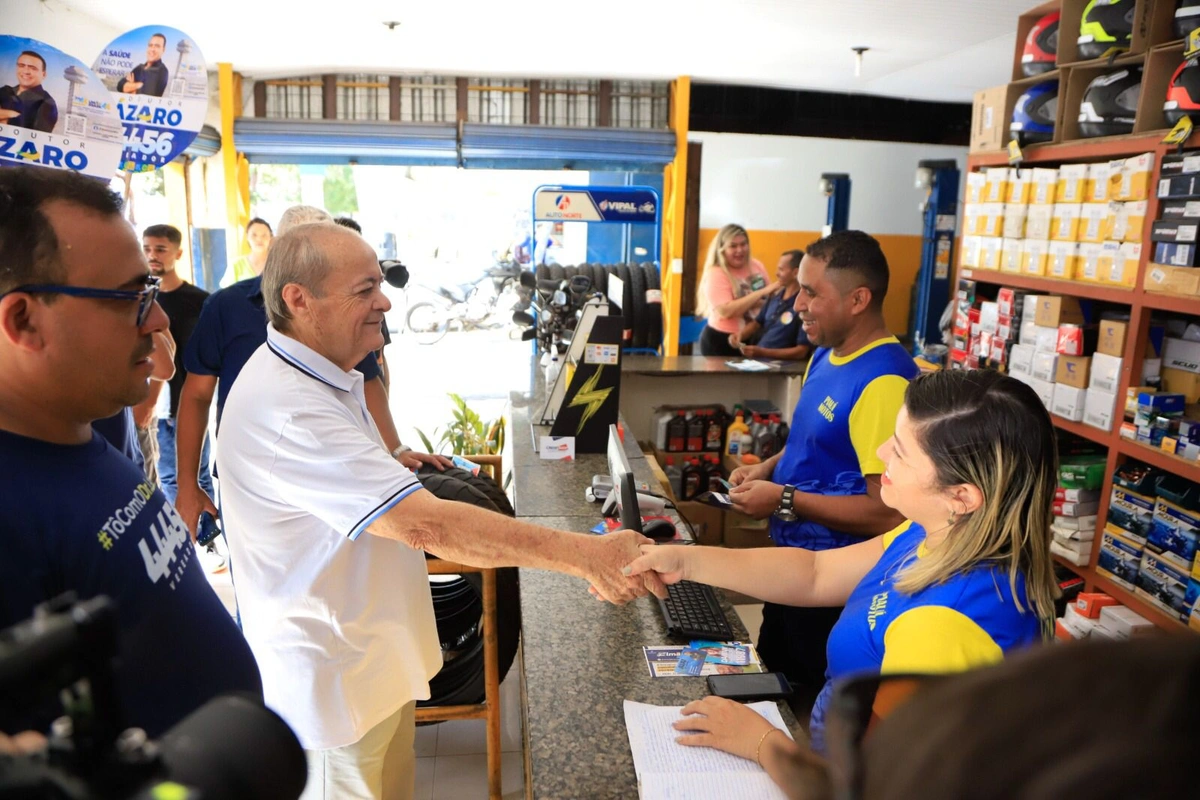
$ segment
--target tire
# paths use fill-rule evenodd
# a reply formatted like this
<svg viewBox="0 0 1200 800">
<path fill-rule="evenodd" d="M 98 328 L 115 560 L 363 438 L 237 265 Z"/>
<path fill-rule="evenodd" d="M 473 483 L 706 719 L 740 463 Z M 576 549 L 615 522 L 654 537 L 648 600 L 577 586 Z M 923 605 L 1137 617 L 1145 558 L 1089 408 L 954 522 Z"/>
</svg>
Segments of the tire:
<svg viewBox="0 0 1200 800">
<path fill-rule="evenodd" d="M 593 290 L 606 295 L 607 289 L 607 282 L 608 274 L 602 265 L 592 264 L 591 271 L 593 283 Z"/>
<path fill-rule="evenodd" d="M 622 339 L 622 347 L 632 346 L 633 328 L 633 284 L 629 265 L 621 264 L 616 266 L 617 273 L 623 284 L 622 309 L 624 321 Z"/>
<path fill-rule="evenodd" d="M 419 344 L 428 345 L 435 344 L 443 338 L 449 329 L 449 321 L 444 309 L 433 303 L 423 301 L 409 307 L 405 319 L 407 328 L 414 336 Z"/>
<path fill-rule="evenodd" d="M 435 467 L 428 465 L 423 465 L 418 472 L 418 477 L 422 477 L 427 474 L 441 475 L 459 480 L 463 482 L 483 495 L 490 501 L 497 511 L 510 517 L 515 517 L 515 511 L 508 497 L 497 483 L 490 478 L 483 475 L 474 475 L 470 471 L 456 467 L 449 467 L 439 472 Z"/>
<path fill-rule="evenodd" d="M 645 275 L 640 264 L 631 264 L 629 270 L 632 287 L 632 346 L 636 348 L 643 348 L 647 346 L 648 336 L 648 323 L 646 303 L 646 288 Z"/>
<path fill-rule="evenodd" d="M 661 299 L 653 302 L 647 301 L 646 308 L 649 321 L 647 346 L 656 349 L 661 346 L 663 335 L 663 327 L 662 306 Z M 654 291 L 661 291 L 661 281 L 658 269 L 653 263 L 644 263 L 643 267 L 646 277 L 647 292 Z"/>
<path fill-rule="evenodd" d="M 549 275 L 551 280 L 560 281 L 564 279 L 564 270 L 562 266 L 557 264 L 549 265 Z"/>
<path fill-rule="evenodd" d="M 443 668 L 430 680 L 431 698 L 417 703 L 419 707 L 443 705 L 475 704 L 485 697 L 483 643 L 479 628 L 482 612 L 482 575 L 475 572 L 458 576 L 430 575 L 431 591 L 444 660 Z M 521 625 L 519 581 L 517 568 L 496 569 L 497 631 L 500 681 L 504 679 L 513 662 L 519 641 Z M 467 503 L 492 511 L 497 507 L 475 486 L 458 478 L 434 471 L 417 474 L 425 489 L 440 499 Z"/>
<path fill-rule="evenodd" d="M 538 280 L 550 280 L 550 271 L 548 266 L 544 264 L 538 264 L 535 268 L 535 278 Z"/>
</svg>

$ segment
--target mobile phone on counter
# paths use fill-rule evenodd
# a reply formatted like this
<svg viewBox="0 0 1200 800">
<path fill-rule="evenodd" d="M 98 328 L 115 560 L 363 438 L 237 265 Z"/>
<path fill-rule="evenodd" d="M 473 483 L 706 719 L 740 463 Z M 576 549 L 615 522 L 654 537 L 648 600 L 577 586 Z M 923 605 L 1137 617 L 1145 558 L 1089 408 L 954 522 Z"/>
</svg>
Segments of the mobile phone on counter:
<svg viewBox="0 0 1200 800">
<path fill-rule="evenodd" d="M 717 696 L 744 702 L 762 700 L 781 699 L 790 696 L 793 692 L 783 673 L 770 672 L 723 675 L 709 675 L 706 680 L 710 693 Z"/>
</svg>

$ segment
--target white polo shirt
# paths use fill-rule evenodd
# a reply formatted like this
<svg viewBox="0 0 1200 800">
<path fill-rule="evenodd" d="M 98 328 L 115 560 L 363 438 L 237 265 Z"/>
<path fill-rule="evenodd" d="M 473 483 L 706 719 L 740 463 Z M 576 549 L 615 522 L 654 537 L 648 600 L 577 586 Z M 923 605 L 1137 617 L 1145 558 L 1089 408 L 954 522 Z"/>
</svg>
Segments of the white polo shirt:
<svg viewBox="0 0 1200 800">
<path fill-rule="evenodd" d="M 424 552 L 365 532 L 371 523 L 421 486 L 413 474 L 390 457 L 365 404 L 362 374 L 344 371 L 308 347 L 268 326 L 268 338 L 244 366 L 225 403 L 217 450 L 222 513 L 225 519 L 244 634 L 261 670 L 266 703 L 289 723 L 306 749 L 327 749 L 351 744 L 410 700 L 430 698 L 428 682 L 442 665 Z"/>
</svg>

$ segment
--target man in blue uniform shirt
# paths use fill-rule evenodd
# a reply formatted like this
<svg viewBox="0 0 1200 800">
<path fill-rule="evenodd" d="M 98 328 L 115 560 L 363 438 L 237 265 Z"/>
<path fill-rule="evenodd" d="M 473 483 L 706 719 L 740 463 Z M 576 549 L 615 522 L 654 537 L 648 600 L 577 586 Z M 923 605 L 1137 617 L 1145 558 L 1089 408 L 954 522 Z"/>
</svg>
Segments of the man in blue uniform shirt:
<svg viewBox="0 0 1200 800">
<path fill-rule="evenodd" d="M 880 499 L 880 476 L 885 468 L 876 451 L 893 433 L 908 382 L 919 373 L 910 355 L 888 331 L 882 310 L 889 283 L 888 263 L 877 241 L 859 230 L 834 233 L 810 246 L 802 260 L 794 308 L 808 338 L 816 348 L 809 363 L 784 450 L 759 465 L 738 468 L 731 476 L 731 498 L 736 509 L 758 519 L 770 518 L 770 534 L 776 545 L 821 550 L 837 548 L 890 531 L 903 520 Z M 786 673 L 802 703 L 814 700 L 826 681 L 826 641 L 841 608 L 798 608 L 765 603 L 758 648 L 769 668 Z"/>
<path fill-rule="evenodd" d="M 729 335 L 729 342 L 732 347 L 737 348 L 748 358 L 757 358 L 791 360 L 802 360 L 808 357 L 811 347 L 794 307 L 795 298 L 800 290 L 799 279 L 799 268 L 805 252 L 797 249 L 787 251 L 781 255 L 777 268 L 777 279 L 781 290 L 770 297 L 755 319 L 746 325 L 741 331 Z"/>
<path fill-rule="evenodd" d="M 147 394 L 154 334 L 167 329 L 167 318 L 154 299 L 158 291 L 131 227 L 122 219 L 120 200 L 101 183 L 72 172 L 35 167 L 0 169 L 0 351 L 0 581 L 0 630 L 29 618 L 36 606 L 69 590 L 82 599 L 105 594 L 116 602 L 119 633 L 116 683 L 125 725 L 141 727 L 153 738 L 220 693 L 238 691 L 261 695 L 261 680 L 250 650 L 196 562 L 185 525 L 162 494 L 133 463 L 93 431 L 92 424 L 142 400 Z M 51 704 L 20 712 L 0 709 L 0 731 L 43 730 L 62 711 Z"/>
</svg>

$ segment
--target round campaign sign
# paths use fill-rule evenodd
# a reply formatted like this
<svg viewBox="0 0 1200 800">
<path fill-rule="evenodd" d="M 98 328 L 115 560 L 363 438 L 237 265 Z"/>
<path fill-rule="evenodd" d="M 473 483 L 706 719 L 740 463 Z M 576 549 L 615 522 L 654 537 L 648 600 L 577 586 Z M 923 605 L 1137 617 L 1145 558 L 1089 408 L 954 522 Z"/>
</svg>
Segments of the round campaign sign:
<svg viewBox="0 0 1200 800">
<path fill-rule="evenodd" d="M 208 106 L 208 76 L 203 54 L 192 39 L 176 28 L 154 25 L 137 28 L 122 35 L 107 46 L 92 65 L 115 99 L 124 131 L 125 147 L 119 168 L 131 172 L 153 171 L 170 162 L 190 145 L 203 126 Z"/>
<path fill-rule="evenodd" d="M 80 61 L 38 40 L 0 34 L 0 166 L 39 166 L 71 170 L 106 180 L 115 172 L 123 145 L 121 125 L 113 96 L 95 74 Z"/>
</svg>

